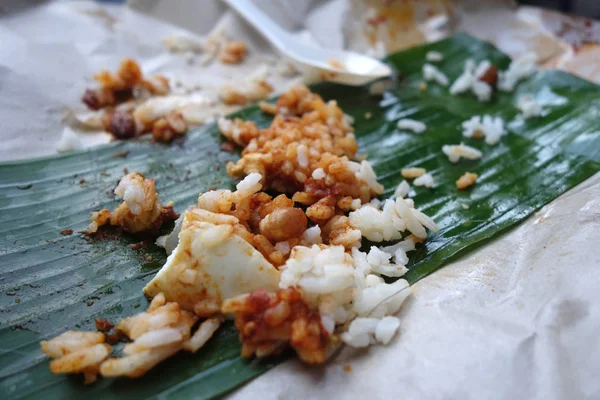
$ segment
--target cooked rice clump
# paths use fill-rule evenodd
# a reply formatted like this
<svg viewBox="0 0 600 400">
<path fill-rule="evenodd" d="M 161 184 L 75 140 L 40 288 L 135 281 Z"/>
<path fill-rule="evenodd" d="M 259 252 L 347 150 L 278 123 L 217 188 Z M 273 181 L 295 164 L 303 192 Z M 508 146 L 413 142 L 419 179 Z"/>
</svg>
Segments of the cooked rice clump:
<svg viewBox="0 0 600 400">
<path fill-rule="evenodd" d="M 218 317 L 210 318 L 202 322 L 193 335 L 190 330 L 199 318 L 192 313 L 181 309 L 178 303 L 167 303 L 163 294 L 159 294 L 153 299 L 146 312 L 122 320 L 117 327 L 118 331 L 126 335 L 132 341 L 123 348 L 124 357 L 116 358 L 108 358 L 113 349 L 105 342 L 105 335 L 100 332 L 85 332 L 69 331 L 49 341 L 42 341 L 41 346 L 44 353 L 55 359 L 50 364 L 51 372 L 58 374 L 84 373 L 86 384 L 94 382 L 97 378 L 98 373 L 105 377 L 127 376 L 133 378 L 140 377 L 157 364 L 181 350 L 185 350 L 194 353 L 204 345 L 222 323 L 222 319 Z"/>
<path fill-rule="evenodd" d="M 498 72 L 496 67 L 487 60 L 482 61 L 477 65 L 474 60 L 468 59 L 465 64 L 463 73 L 457 78 L 450 88 L 450 92 L 452 95 L 456 95 L 470 91 L 482 102 L 486 102 L 491 99 L 493 88 L 497 80 Z"/>
<path fill-rule="evenodd" d="M 525 95 L 520 97 L 517 103 L 517 107 L 522 113 L 523 118 L 526 119 L 542 116 L 544 111 L 542 106 L 535 98 L 530 95 Z"/>
<path fill-rule="evenodd" d="M 477 174 L 469 172 L 467 172 L 461 176 L 456 182 L 456 187 L 460 190 L 462 190 L 474 185 L 478 176 Z"/>
<path fill-rule="evenodd" d="M 454 163 L 458 162 L 462 158 L 473 160 L 479 159 L 483 156 L 482 152 L 475 148 L 466 145 L 462 143 L 458 145 L 443 145 L 442 148 L 443 153 L 447 155 L 450 162 Z"/>
<path fill-rule="evenodd" d="M 273 265 L 280 266 L 286 261 L 293 247 L 300 244 L 306 245 L 323 242 L 342 245 L 349 249 L 360 245 L 361 233 L 350 226 L 348 217 L 341 215 L 335 215 L 329 218 L 321 227 L 315 226 L 307 229 L 308 223 L 307 214 L 301 208 L 295 207 L 295 202 L 284 194 L 278 196 L 274 198 L 266 193 L 262 192 L 261 175 L 257 173 L 251 173 L 238 184 L 236 191 L 220 190 L 206 192 L 200 195 L 198 201 L 198 207 L 210 212 L 230 215 L 236 218 L 236 233 L 262 253 Z"/>
<path fill-rule="evenodd" d="M 54 359 L 50 364 L 50 371 L 56 374 L 76 374 L 83 373 L 86 385 L 96 381 L 101 363 L 107 358 L 112 351 L 112 347 L 105 343 L 105 335 L 100 332 L 86 332 L 68 331 L 49 341 L 41 341 L 42 352 Z"/>
<path fill-rule="evenodd" d="M 504 124 L 504 120 L 498 116 L 482 115 L 484 116 L 474 116 L 470 119 L 463 122 L 462 124 L 463 132 L 463 136 L 470 138 L 485 138 L 485 142 L 490 145 L 496 145 L 501 139 L 501 138 L 507 134 Z"/>
<path fill-rule="evenodd" d="M 355 347 L 389 343 L 400 325 L 395 315 L 410 292 L 408 281 L 400 279 L 388 284 L 386 278 L 401 278 L 407 272 L 408 254 L 427 237 L 427 231 L 438 232 L 437 224 L 415 207 L 413 200 L 404 198 L 411 189 L 404 180 L 396 189 L 395 198 L 382 202 L 374 197 L 384 191 L 369 163 L 352 161 L 357 150 L 350 118 L 332 101 L 326 102 L 303 86 L 295 86 L 274 104 L 261 106 L 277 114 L 269 128 L 259 129 L 253 122 L 238 120 L 219 120 L 219 129 L 232 142 L 244 147 L 241 160 L 228 165 L 228 174 L 241 179 L 234 190 L 213 190 L 200 194 L 197 206 L 186 211 L 177 231 L 162 240 L 166 246 L 174 234 L 180 240 L 163 267 L 143 291 L 154 298 L 146 312 L 123 320 L 117 327 L 133 341 L 124 348 L 125 357 L 105 360 L 95 366 L 103 376 L 141 376 L 158 363 L 182 349 L 194 351 L 203 345 L 221 323 L 220 315 L 233 316 L 238 329 L 244 357 L 272 355 L 290 345 L 306 363 L 323 363 L 339 341 Z M 157 198 L 154 182 L 134 172 L 123 178 L 114 192 L 125 200 L 114 212 L 103 210 L 94 214 L 91 233 L 107 222 L 138 233 L 154 226 L 164 210 Z M 366 253 L 360 250 L 363 237 L 375 242 L 398 241 L 392 245 L 370 248 Z M 211 317 L 192 335 L 191 328 L 199 317 Z M 276 198 L 262 191 L 268 189 L 284 192 Z M 296 204 L 308 205 L 305 211 Z"/>
<path fill-rule="evenodd" d="M 312 317 L 303 317 L 298 322 L 289 312 L 289 305 L 282 304 L 281 293 L 267 295 L 263 290 L 224 301 L 221 309 L 225 314 L 233 311 L 243 348 L 242 355 L 248 357 L 253 355 L 262 356 L 278 353 L 287 345 L 293 347 L 304 361 L 311 363 L 322 363 L 336 341 L 340 339 L 351 346 L 361 347 L 377 343 L 388 344 L 398 327 L 400 321 L 394 316 L 410 291 L 406 282 L 401 280 L 388 285 L 382 277 L 399 278 L 407 271 L 408 252 L 415 250 L 415 244 L 424 240 L 428 229 L 437 232 L 437 226 L 429 217 L 414 208 L 412 200 L 399 197 L 394 200 L 386 200 L 381 210 L 376 203 L 363 205 L 348 215 L 336 215 L 321 227 L 317 225 L 307 228 L 299 237 L 277 242 L 270 251 L 282 254 L 284 262 L 278 266 L 280 273 L 279 288 L 299 292 L 298 306 Z M 239 217 L 239 234 L 251 243 L 261 226 L 261 207 L 271 208 L 274 204 L 256 205 L 253 199 L 265 196 L 261 189 L 260 176 L 251 174 L 240 183 L 236 192 L 222 191 L 205 193 L 200 196 L 199 205 L 208 211 Z M 374 246 L 366 253 L 359 251 L 362 236 L 377 242 L 405 239 L 394 245 L 380 248 Z M 307 327 L 309 345 L 306 349 L 297 339 L 306 337 L 294 330 Z M 282 195 L 270 202 L 290 201 Z M 252 304 L 252 299 L 263 299 L 260 307 Z M 278 316 L 273 322 L 265 322 L 272 313 Z M 409 192 L 402 184 L 399 193 Z M 272 260 L 268 252 L 261 251 L 266 258 Z"/>
<path fill-rule="evenodd" d="M 151 133 L 155 141 L 170 142 L 176 137 L 185 134 L 188 129 L 188 123 L 179 109 L 184 112 L 183 104 L 191 101 L 177 96 L 164 96 L 170 93 L 170 82 L 162 75 L 144 77 L 140 67 L 134 59 L 123 59 L 116 73 L 103 70 L 94 76 L 101 86 L 96 89 L 87 89 L 81 100 L 92 110 L 104 109 L 99 121 L 101 127 L 118 139 L 128 139 L 141 135 Z"/>
<path fill-rule="evenodd" d="M 196 315 L 180 308 L 179 304 L 172 302 L 166 302 L 164 295 L 160 294 L 154 297 L 146 312 L 123 319 L 116 328 L 133 341 L 123 348 L 124 357 L 116 358 L 110 358 L 102 363 L 100 367 L 100 373 L 105 377 L 125 376 L 135 378 L 143 375 L 153 367 L 181 350 L 195 352 L 204 345 L 220 325 L 222 320 L 218 317 L 206 319 L 192 335 L 191 329 L 198 319 Z"/>
<path fill-rule="evenodd" d="M 249 357 L 253 355 L 263 357 L 279 353 L 287 347 L 288 343 L 303 361 L 310 364 L 319 364 L 325 362 L 331 334 L 324 327 L 320 315 L 309 307 L 303 300 L 302 294 L 292 288 L 269 293 L 264 290 L 258 290 L 250 294 L 237 297 L 226 301 L 223 306 L 223 313 L 235 313 L 235 325 L 240 334 L 240 340 L 242 344 L 242 357 Z"/>
<path fill-rule="evenodd" d="M 431 64 L 424 64 L 422 69 L 424 81 L 433 81 L 437 83 L 442 86 L 448 86 L 449 80 L 447 76 L 435 66 Z"/>
<path fill-rule="evenodd" d="M 120 227 L 123 231 L 136 234 L 155 234 L 166 221 L 175 219 L 179 216 L 173 211 L 173 203 L 163 207 L 158 198 L 154 181 L 136 172 L 132 172 L 122 178 L 114 193 L 125 201 L 113 211 L 105 209 L 92 213 L 91 222 L 88 226 L 87 233 L 92 234 L 96 233 L 99 227 L 108 224 Z"/>
<path fill-rule="evenodd" d="M 236 163 L 228 163 L 227 170 L 232 177 L 240 178 L 253 173 L 260 173 L 263 177 L 263 187 L 285 193 L 293 194 L 292 200 L 309 206 L 306 214 L 311 221 L 323 225 L 336 214 L 337 210 L 347 211 L 351 209 L 353 200 L 360 200 L 362 205 L 378 194 L 383 193 L 383 188 L 377 181 L 375 173 L 367 161 L 358 162 L 352 161 L 357 151 L 357 146 L 350 123 L 335 101 L 326 102 L 319 96 L 300 84 L 281 96 L 275 106 L 276 115 L 270 127 L 261 130 L 250 121 L 220 119 L 219 126 L 221 133 L 230 140 L 244 147 L 241 159 Z"/>
<path fill-rule="evenodd" d="M 92 110 L 97 110 L 109 106 L 113 106 L 135 97 L 141 97 L 145 95 L 166 95 L 169 91 L 169 83 L 167 79 L 161 75 L 145 78 L 139 66 L 135 60 L 131 59 L 124 59 L 120 64 L 116 73 L 111 73 L 105 69 L 94 75 L 94 79 L 100 84 L 100 88 L 96 89 L 87 89 L 81 100 Z"/>
</svg>

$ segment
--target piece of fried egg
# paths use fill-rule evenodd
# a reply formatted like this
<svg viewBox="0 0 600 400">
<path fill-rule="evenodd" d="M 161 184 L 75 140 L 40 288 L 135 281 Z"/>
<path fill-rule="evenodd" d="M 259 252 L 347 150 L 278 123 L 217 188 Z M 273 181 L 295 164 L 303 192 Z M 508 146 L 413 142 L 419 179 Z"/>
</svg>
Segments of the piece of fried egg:
<svg viewBox="0 0 600 400">
<path fill-rule="evenodd" d="M 179 243 L 164 265 L 154 278 L 144 287 L 144 293 L 152 297 L 162 292 L 168 301 L 177 302 L 182 308 L 192 311 L 201 316 L 206 316 L 219 312 L 222 301 L 260 288 L 269 291 L 277 291 L 280 279 L 280 272 L 257 250 L 237 233 L 243 228 L 233 216 L 213 213 L 199 208 L 190 208 L 185 212 L 179 237 Z"/>
</svg>

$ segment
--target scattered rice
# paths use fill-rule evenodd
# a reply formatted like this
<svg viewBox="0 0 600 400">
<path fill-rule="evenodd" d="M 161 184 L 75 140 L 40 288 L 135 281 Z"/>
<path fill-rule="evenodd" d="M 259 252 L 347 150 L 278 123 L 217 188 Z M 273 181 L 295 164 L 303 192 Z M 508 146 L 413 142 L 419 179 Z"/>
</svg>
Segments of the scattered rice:
<svg viewBox="0 0 600 400">
<path fill-rule="evenodd" d="M 154 181 L 136 172 L 132 172 L 123 177 L 115 190 L 115 195 L 123 199 L 123 203 L 111 212 L 107 209 L 92 213 L 91 220 L 87 233 L 91 234 L 96 233 L 99 227 L 108 223 L 114 226 L 118 226 L 124 231 L 137 234 L 154 233 L 158 231 L 164 222 L 178 218 L 177 214 L 173 210 L 173 203 L 163 206 L 158 198 Z"/>
<path fill-rule="evenodd" d="M 504 127 L 504 121 L 500 116 L 494 117 L 487 115 L 482 116 L 475 116 L 468 120 L 462 123 L 463 131 L 463 136 L 470 138 L 474 138 L 485 137 L 485 142 L 490 145 L 494 145 L 498 143 L 503 136 L 507 133 Z"/>
<path fill-rule="evenodd" d="M 372 168 L 366 160 L 359 163 L 349 160 L 354 158 L 357 148 L 351 124 L 335 101 L 324 102 L 319 96 L 310 92 L 305 86 L 295 86 L 279 98 L 276 105 L 278 113 L 269 128 L 259 130 L 254 123 L 242 121 L 238 119 L 228 122 L 224 120 L 219 122 L 220 131 L 231 140 L 245 147 L 241 160 L 234 164 L 228 163 L 227 170 L 232 177 L 241 178 L 252 172 L 261 173 L 266 188 L 285 193 L 294 193 L 293 201 L 309 206 L 306 215 L 315 223 L 324 224 L 334 215 L 337 207 L 345 211 L 349 209 L 352 199 L 360 199 L 361 203 L 366 203 L 377 194 L 383 193 L 383 187 L 379 184 Z M 323 169 L 315 174 L 322 179 L 313 178 L 313 171 Z M 280 114 L 284 108 L 286 112 L 285 116 Z"/>
<path fill-rule="evenodd" d="M 370 205 L 365 205 L 359 209 L 349 214 L 350 225 L 354 228 L 360 230 L 362 235 L 371 241 L 376 242 L 398 240 L 402 238 L 402 233 L 406 230 L 421 238 L 425 238 L 427 234 L 423 225 L 424 221 L 432 231 L 437 232 L 438 228 L 432 221 L 428 220 L 420 220 L 422 213 L 415 209 L 411 200 L 405 200 L 401 197 L 398 197 L 394 200 L 386 200 L 381 210 Z"/>
<path fill-rule="evenodd" d="M 480 102 L 487 102 L 491 99 L 492 93 L 492 87 L 486 83 L 478 80 L 473 83 L 472 87 L 472 91 Z"/>
<path fill-rule="evenodd" d="M 472 59 L 468 59 L 465 63 L 463 72 L 455 81 L 450 88 L 450 94 L 455 95 L 460 94 L 466 92 L 470 90 L 476 78 L 474 72 L 476 67 L 475 63 Z"/>
<path fill-rule="evenodd" d="M 447 76 L 436 67 L 433 65 L 427 63 L 423 65 L 423 76 L 425 81 L 433 81 L 437 82 L 440 86 L 448 86 L 449 80 Z"/>
<path fill-rule="evenodd" d="M 42 351 L 49 356 L 54 359 L 50 364 L 50 369 L 53 374 L 74 374 L 83 373 L 85 378 L 85 384 L 89 384 L 96 381 L 100 365 L 109 355 L 112 351 L 112 347 L 104 343 L 105 339 L 105 335 L 100 332 L 86 332 L 68 331 L 51 340 L 41 342 Z"/>
<path fill-rule="evenodd" d="M 410 187 L 407 181 L 403 180 L 398 186 L 395 191 L 394 196 L 396 197 L 400 197 L 404 198 L 408 195 L 410 191 Z"/>
<path fill-rule="evenodd" d="M 472 160 L 481 159 L 482 155 L 481 151 L 469 146 L 465 145 L 462 143 L 459 145 L 443 145 L 442 148 L 443 153 L 447 155 L 450 162 L 454 163 L 458 162 L 462 158 Z"/>
<path fill-rule="evenodd" d="M 456 186 L 459 190 L 463 190 L 475 184 L 476 180 L 478 177 L 478 175 L 474 173 L 469 172 L 465 172 L 456 182 Z"/>
<path fill-rule="evenodd" d="M 397 123 L 398 130 L 399 129 L 404 130 L 410 130 L 416 133 L 421 133 L 425 131 L 427 127 L 424 123 L 416 120 L 410 119 L 400 119 Z"/>
<path fill-rule="evenodd" d="M 245 42 L 232 40 L 227 42 L 221 51 L 219 55 L 219 59 L 222 63 L 231 64 L 238 64 L 244 61 L 247 55 L 248 51 L 247 46 Z"/>
<path fill-rule="evenodd" d="M 443 60 L 444 58 L 443 54 L 439 52 L 435 51 L 430 51 L 426 53 L 426 61 L 431 62 L 439 62 Z"/>
<path fill-rule="evenodd" d="M 401 173 L 404 178 L 407 179 L 412 179 L 417 178 L 427 173 L 425 168 L 416 167 L 412 167 L 410 168 L 405 168 L 401 169 Z"/>
<path fill-rule="evenodd" d="M 413 183 L 416 186 L 423 186 L 429 188 L 435 187 L 434 186 L 434 180 L 431 174 L 427 173 L 426 173 L 415 179 Z"/>
<path fill-rule="evenodd" d="M 450 94 L 455 95 L 461 94 L 470 91 L 477 97 L 480 102 L 486 102 L 490 100 L 493 92 L 492 84 L 495 83 L 495 67 L 487 60 L 485 60 L 476 65 L 472 59 L 468 59 L 465 63 L 463 72 L 454 82 L 450 88 Z M 488 72 L 493 70 L 493 77 L 487 78 Z M 490 82 L 486 81 L 486 79 L 490 80 Z"/>
<path fill-rule="evenodd" d="M 68 127 L 65 127 L 55 149 L 59 152 L 68 152 L 76 150 L 81 148 L 82 146 L 81 140 L 75 131 Z"/>
<path fill-rule="evenodd" d="M 520 81 L 533 75 L 537 69 L 536 64 L 537 58 L 535 53 L 527 53 L 513 60 L 510 64 L 508 70 L 499 73 L 498 78 L 498 83 L 497 85 L 498 89 L 507 92 L 512 92 Z"/>
<path fill-rule="evenodd" d="M 535 98 L 530 95 L 525 95 L 520 97 L 517 104 L 517 108 L 521 111 L 523 118 L 526 119 L 542 116 L 543 112 L 543 109 L 541 104 L 537 102 Z"/>
<path fill-rule="evenodd" d="M 189 35 L 171 35 L 166 37 L 161 40 L 162 44 L 171 52 L 204 52 L 204 45 L 203 41 L 197 38 L 193 37 Z"/>
</svg>

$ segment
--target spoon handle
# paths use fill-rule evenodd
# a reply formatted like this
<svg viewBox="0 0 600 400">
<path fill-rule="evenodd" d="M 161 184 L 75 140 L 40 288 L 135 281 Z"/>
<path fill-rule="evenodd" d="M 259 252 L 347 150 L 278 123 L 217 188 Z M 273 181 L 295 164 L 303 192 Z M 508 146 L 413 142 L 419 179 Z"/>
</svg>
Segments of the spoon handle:
<svg viewBox="0 0 600 400">
<path fill-rule="evenodd" d="M 285 45 L 289 36 L 288 32 L 284 30 L 272 20 L 250 0 L 222 0 L 232 8 L 267 39 L 271 44 L 281 51 L 285 51 L 286 45 Z"/>
</svg>

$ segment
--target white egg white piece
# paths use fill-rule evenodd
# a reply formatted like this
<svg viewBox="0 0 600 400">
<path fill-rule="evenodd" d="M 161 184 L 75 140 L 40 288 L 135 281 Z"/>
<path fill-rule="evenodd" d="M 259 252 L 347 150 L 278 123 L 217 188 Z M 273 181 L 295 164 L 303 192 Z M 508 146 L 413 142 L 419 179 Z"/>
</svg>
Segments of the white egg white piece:
<svg viewBox="0 0 600 400">
<path fill-rule="evenodd" d="M 280 273 L 262 254 L 246 241 L 235 233 L 237 218 L 220 214 L 216 214 L 199 208 L 191 208 L 185 212 L 177 246 L 157 275 L 144 287 L 144 293 L 152 297 L 162 292 L 167 300 L 179 303 L 182 308 L 192 311 L 201 316 L 207 316 L 219 310 L 222 302 L 227 299 L 259 289 L 270 291 L 277 291 L 280 279 Z"/>
</svg>

